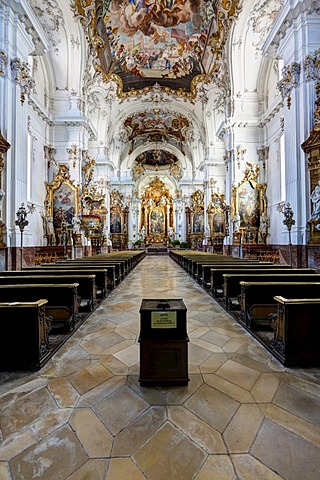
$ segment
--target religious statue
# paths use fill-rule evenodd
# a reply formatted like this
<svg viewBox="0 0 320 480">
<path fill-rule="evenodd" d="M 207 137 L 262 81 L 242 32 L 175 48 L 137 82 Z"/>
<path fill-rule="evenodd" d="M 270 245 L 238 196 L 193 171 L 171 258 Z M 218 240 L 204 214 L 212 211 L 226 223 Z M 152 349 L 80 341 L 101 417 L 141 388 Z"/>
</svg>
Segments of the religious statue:
<svg viewBox="0 0 320 480">
<path fill-rule="evenodd" d="M 210 227 L 207 225 L 204 230 L 204 234 L 205 238 L 210 238 L 211 234 Z"/>
<path fill-rule="evenodd" d="M 236 212 L 233 219 L 233 232 L 235 233 L 239 232 L 240 228 L 240 216 L 238 212 Z"/>
<path fill-rule="evenodd" d="M 260 217 L 259 236 L 259 238 L 260 242 L 265 244 L 268 233 L 269 221 L 265 212 L 263 212 Z"/>
<path fill-rule="evenodd" d="M 47 216 L 42 215 L 44 232 L 47 239 L 47 244 L 48 246 L 55 245 L 55 233 L 53 221 L 53 217 L 51 215 Z"/>
<path fill-rule="evenodd" d="M 311 216 L 311 220 L 312 219 L 320 220 L 320 180 L 319 180 L 316 185 L 310 196 L 310 198 L 313 204 L 313 211 Z"/>
<path fill-rule="evenodd" d="M 60 245 L 67 245 L 68 237 L 68 225 L 66 220 L 65 217 L 64 217 L 61 222 L 60 239 Z"/>
<path fill-rule="evenodd" d="M 174 240 L 175 233 L 174 235 L 173 227 L 169 226 L 168 229 L 168 236 L 171 242 L 172 241 Z"/>
<path fill-rule="evenodd" d="M 146 236 L 146 230 L 144 224 L 141 229 L 141 232 L 140 233 L 142 241 L 144 241 L 144 240 Z"/>
<path fill-rule="evenodd" d="M 80 233 L 81 221 L 79 217 L 75 215 L 72 219 L 72 228 L 73 234 L 78 234 Z"/>
</svg>

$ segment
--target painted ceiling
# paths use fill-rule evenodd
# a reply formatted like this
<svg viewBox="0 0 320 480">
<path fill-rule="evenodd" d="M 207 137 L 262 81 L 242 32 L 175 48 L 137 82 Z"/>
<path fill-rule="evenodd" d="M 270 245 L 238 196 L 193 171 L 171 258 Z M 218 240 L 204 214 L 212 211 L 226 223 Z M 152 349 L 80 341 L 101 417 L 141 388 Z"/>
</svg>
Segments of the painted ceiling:
<svg viewBox="0 0 320 480">
<path fill-rule="evenodd" d="M 127 117 L 124 123 L 124 127 L 127 133 L 128 140 L 132 142 L 134 147 L 136 147 L 138 138 L 143 136 L 143 140 L 158 141 L 174 139 L 181 144 L 186 138 L 190 125 L 188 119 L 181 114 L 170 112 L 160 109 L 153 109 L 155 110 L 146 112 L 144 111 L 138 112 Z"/>
<path fill-rule="evenodd" d="M 238 0 L 75 0 L 75 11 L 77 16 L 81 18 L 89 41 L 97 53 L 96 67 L 105 77 L 116 81 L 120 91 L 124 93 L 149 87 L 157 82 L 163 87 L 191 92 L 194 84 L 216 71 L 218 61 L 227 38 L 227 34 L 233 20 L 238 15 Z"/>
</svg>

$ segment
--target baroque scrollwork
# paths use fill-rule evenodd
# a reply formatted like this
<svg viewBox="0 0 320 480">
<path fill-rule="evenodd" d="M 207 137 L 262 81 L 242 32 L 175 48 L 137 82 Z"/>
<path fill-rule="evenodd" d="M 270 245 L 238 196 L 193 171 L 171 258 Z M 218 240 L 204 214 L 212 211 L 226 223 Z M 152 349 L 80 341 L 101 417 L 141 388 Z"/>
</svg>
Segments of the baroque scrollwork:
<svg viewBox="0 0 320 480">
<path fill-rule="evenodd" d="M 0 52 L 0 76 L 4 76 L 5 72 L 5 69 L 8 63 L 8 60 L 6 55 L 4 51 L 2 49 Z"/>
<path fill-rule="evenodd" d="M 315 88 L 315 93 L 316 99 L 315 103 L 314 120 L 314 128 L 319 130 L 320 126 L 320 49 L 317 49 L 313 55 L 307 55 L 305 59 L 304 66 L 306 73 L 306 77 L 307 81 L 316 81 Z"/>
<path fill-rule="evenodd" d="M 16 58 L 11 61 L 11 67 L 14 77 L 15 83 L 19 85 L 20 89 L 20 99 L 22 106 L 26 97 L 30 94 L 33 89 L 35 85 L 35 81 L 30 74 L 30 68 L 27 62 L 23 62 L 18 58 Z"/>
<path fill-rule="evenodd" d="M 261 162 L 264 170 L 266 167 L 267 162 L 269 158 L 269 147 L 264 147 L 266 146 L 257 149 L 257 150 L 259 161 L 260 162 Z"/>
<path fill-rule="evenodd" d="M 289 110 L 291 106 L 291 93 L 294 88 L 298 86 L 300 76 L 301 66 L 298 62 L 293 62 L 293 63 L 283 68 L 282 73 L 282 79 L 278 82 L 277 86 L 280 92 L 283 99 L 287 98 L 287 104 Z"/>
</svg>

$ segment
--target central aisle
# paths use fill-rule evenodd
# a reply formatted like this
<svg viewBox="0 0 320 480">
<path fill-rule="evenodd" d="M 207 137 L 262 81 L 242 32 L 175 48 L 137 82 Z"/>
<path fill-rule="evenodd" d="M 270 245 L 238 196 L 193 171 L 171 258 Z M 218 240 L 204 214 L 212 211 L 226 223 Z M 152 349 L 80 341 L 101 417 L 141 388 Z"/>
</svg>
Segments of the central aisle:
<svg viewBox="0 0 320 480">
<path fill-rule="evenodd" d="M 320 470 L 320 386 L 316 380 L 319 370 L 288 372 L 225 312 L 168 256 L 147 256 L 109 296 L 40 372 L 14 379 L 15 375 L 8 376 L 0 391 L 0 420 L 2 440 L 0 447 L 0 480 L 40 478 L 44 480 L 123 480 L 215 480 L 258 479 L 315 480 Z M 187 308 L 189 344 L 189 385 L 185 387 L 157 388 L 142 388 L 138 382 L 139 366 L 139 309 L 143 298 L 183 298 Z"/>
</svg>

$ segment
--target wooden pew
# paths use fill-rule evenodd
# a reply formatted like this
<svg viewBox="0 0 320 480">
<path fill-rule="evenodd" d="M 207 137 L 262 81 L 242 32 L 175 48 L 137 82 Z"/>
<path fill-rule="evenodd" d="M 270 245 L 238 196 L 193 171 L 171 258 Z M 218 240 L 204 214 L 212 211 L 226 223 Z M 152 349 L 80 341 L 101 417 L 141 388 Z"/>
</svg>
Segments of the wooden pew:
<svg viewBox="0 0 320 480">
<path fill-rule="evenodd" d="M 97 297 L 105 298 L 107 290 L 111 290 L 115 286 L 114 279 L 114 270 L 110 269 L 95 267 L 91 266 L 83 267 L 76 267 L 57 267 L 56 268 L 54 264 L 52 267 L 38 267 L 23 269 L 22 272 L 26 272 L 27 275 L 73 275 L 92 274 L 96 276 Z M 7 276 L 13 275 L 13 271 L 3 271 L 0 275 Z"/>
<path fill-rule="evenodd" d="M 1 327 L 0 346 L 0 371 L 31 370 L 35 370 L 40 368 L 50 356 L 52 348 L 49 339 L 49 331 L 51 327 L 47 320 L 45 308 L 48 302 L 44 298 L 33 302 L 26 302 L 0 303 L 0 323 Z"/>
<path fill-rule="evenodd" d="M 30 275 L 23 271 L 16 271 L 16 275 L 6 276 L 0 276 L 0 285 L 7 285 L 9 284 L 13 285 L 20 284 L 45 284 L 78 283 L 79 310 L 87 310 L 91 311 L 96 307 L 97 303 L 95 277 L 95 275 Z"/>
<path fill-rule="evenodd" d="M 78 296 L 77 291 L 78 283 L 73 283 L 69 284 L 43 284 L 39 285 L 35 284 L 0 285 L 0 302 L 32 302 L 36 301 L 40 298 L 45 298 L 48 302 L 46 308 L 47 314 L 53 317 L 52 326 L 53 329 L 62 329 L 69 331 L 73 330 L 80 319 L 78 312 Z"/>
<path fill-rule="evenodd" d="M 292 367 L 313 366 L 320 366 L 320 298 L 285 298 L 282 296 L 276 296 L 277 312 L 273 321 L 274 333 L 274 338 L 272 352 L 281 362 L 283 365 Z"/>
<path fill-rule="evenodd" d="M 320 282 L 250 282 L 240 281 L 241 291 L 240 305 L 241 311 L 239 319 L 242 322 L 251 330 L 266 328 L 271 328 L 271 320 L 270 315 L 276 313 L 277 307 L 274 296 L 282 296 L 286 298 L 295 298 L 299 297 L 308 298 L 316 298 L 320 297 Z"/>
<path fill-rule="evenodd" d="M 199 279 L 198 277 L 198 282 L 203 285 L 204 288 L 212 290 L 212 269 L 218 270 L 219 269 L 227 269 L 225 270 L 232 269 L 243 269 L 243 270 L 251 268 L 272 268 L 276 267 L 272 264 L 267 262 L 262 262 L 249 260 L 245 260 L 241 262 L 235 262 L 231 261 L 220 262 L 200 265 L 201 271 Z M 222 282 L 222 277 L 218 279 Z"/>
<path fill-rule="evenodd" d="M 281 266 L 270 264 L 256 264 L 254 265 L 246 265 L 242 266 L 238 265 L 219 265 L 214 267 L 210 269 L 210 290 L 213 296 L 218 297 L 224 296 L 223 295 L 224 274 L 250 274 L 248 273 L 255 274 L 262 273 L 270 271 L 271 272 L 275 272 L 279 271 L 280 273 L 289 271 L 291 267 L 287 266 Z"/>
<path fill-rule="evenodd" d="M 58 268 L 65 268 L 63 267 L 71 268 L 78 267 L 76 268 L 82 267 L 86 268 L 91 266 L 97 268 L 102 268 L 111 269 L 115 271 L 114 278 L 114 283 L 116 284 L 121 282 L 124 278 L 126 274 L 125 269 L 125 262 L 111 262 L 99 260 L 91 261 L 80 260 L 76 260 L 59 261 L 54 265 Z M 51 266 L 46 264 L 42 264 L 42 266 Z"/>
<path fill-rule="evenodd" d="M 228 310 L 240 307 L 239 298 L 241 292 L 240 281 L 256 282 L 263 281 L 269 282 L 273 280 L 277 282 L 307 282 L 320 281 L 320 274 L 317 278 L 316 269 L 281 269 L 272 268 L 274 269 L 258 269 L 238 272 L 234 271 L 230 273 L 223 274 L 223 297 L 222 301 Z"/>
</svg>

